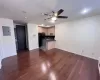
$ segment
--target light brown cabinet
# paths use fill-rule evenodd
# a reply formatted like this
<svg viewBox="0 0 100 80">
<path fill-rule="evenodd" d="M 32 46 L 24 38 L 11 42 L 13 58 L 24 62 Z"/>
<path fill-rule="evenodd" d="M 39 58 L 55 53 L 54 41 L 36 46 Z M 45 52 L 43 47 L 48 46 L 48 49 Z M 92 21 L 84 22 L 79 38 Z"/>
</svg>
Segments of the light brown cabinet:
<svg viewBox="0 0 100 80">
<path fill-rule="evenodd" d="M 46 47 L 48 51 L 49 50 L 55 48 L 55 42 L 57 41 L 50 41 L 46 43 Z"/>
<path fill-rule="evenodd" d="M 47 28 L 43 27 L 38 27 L 38 32 L 41 33 L 45 33 L 45 35 L 49 35 L 54 36 L 55 34 L 55 27 L 51 27 Z"/>
</svg>

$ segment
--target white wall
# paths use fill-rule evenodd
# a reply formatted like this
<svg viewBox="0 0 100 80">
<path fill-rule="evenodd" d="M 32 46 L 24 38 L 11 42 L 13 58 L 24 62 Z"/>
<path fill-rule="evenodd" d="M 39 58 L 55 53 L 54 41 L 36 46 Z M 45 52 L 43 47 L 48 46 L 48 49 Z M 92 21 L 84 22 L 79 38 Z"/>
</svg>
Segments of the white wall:
<svg viewBox="0 0 100 80">
<path fill-rule="evenodd" d="M 14 29 L 13 20 L 8 19 L 0 18 L 0 59 L 1 57 L 0 61 L 1 60 L 4 58 L 11 56 L 16 55 L 16 49 L 15 40 Z M 2 26 L 9 26 L 10 27 L 11 35 L 12 36 L 3 36 Z"/>
<path fill-rule="evenodd" d="M 1 62 L 3 58 L 9 57 L 15 55 L 17 55 L 16 48 L 15 40 L 14 27 L 13 20 L 9 19 L 0 18 L 0 69 L 1 67 Z M 38 27 L 34 24 L 30 24 L 30 23 L 26 26 L 28 26 L 28 36 L 29 50 L 35 49 L 38 48 Z M 11 36 L 3 36 L 2 26 L 9 26 L 11 31 Z"/>
<path fill-rule="evenodd" d="M 32 50 L 38 48 L 38 26 L 35 24 L 28 23 L 27 25 L 28 29 L 28 40 L 29 46 L 29 50 Z"/>
<path fill-rule="evenodd" d="M 56 44 L 56 48 L 62 49 L 67 51 L 72 52 L 77 54 L 86 56 L 91 58 L 98 59 L 99 56 L 100 58 L 100 15 L 92 17 L 91 17 L 79 20 L 67 22 L 56 25 L 55 34 Z"/>
</svg>

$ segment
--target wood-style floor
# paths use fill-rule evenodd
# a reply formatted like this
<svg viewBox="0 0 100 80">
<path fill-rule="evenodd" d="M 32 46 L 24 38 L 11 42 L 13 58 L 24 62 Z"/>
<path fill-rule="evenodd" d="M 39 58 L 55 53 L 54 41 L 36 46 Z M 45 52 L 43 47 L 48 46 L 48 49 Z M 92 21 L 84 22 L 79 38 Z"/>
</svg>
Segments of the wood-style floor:
<svg viewBox="0 0 100 80">
<path fill-rule="evenodd" d="M 5 59 L 3 59 L 2 64 L 3 65 L 1 70 L 0 71 L 0 80 L 99 80 L 99 75 L 97 61 L 92 59 L 77 55 L 64 51 L 57 49 L 53 49 L 49 51 L 45 52 L 39 49 L 28 52 L 29 51 L 24 52 L 20 52 L 17 56 L 13 56 Z"/>
</svg>

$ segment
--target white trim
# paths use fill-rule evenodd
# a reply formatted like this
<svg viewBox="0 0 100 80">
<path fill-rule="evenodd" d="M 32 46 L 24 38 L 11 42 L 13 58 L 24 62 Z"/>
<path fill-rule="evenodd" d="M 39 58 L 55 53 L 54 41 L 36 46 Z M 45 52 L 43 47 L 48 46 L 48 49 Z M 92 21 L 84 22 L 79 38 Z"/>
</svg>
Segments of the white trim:
<svg viewBox="0 0 100 80">
<path fill-rule="evenodd" d="M 0 70 L 1 68 L 1 63 L 0 65 Z"/>
<path fill-rule="evenodd" d="M 68 51 L 67 49 L 58 48 L 56 47 L 58 49 L 65 51 L 76 54 L 82 56 L 89 58 L 96 60 L 99 60 L 97 59 L 92 57 L 82 54 L 83 53 L 78 54 L 75 52 Z"/>
<path fill-rule="evenodd" d="M 98 65 L 99 73 L 100 75 L 100 56 L 98 60 Z"/>
<path fill-rule="evenodd" d="M 0 70 L 2 66 L 1 63 L 1 59 L 0 61 Z"/>
</svg>

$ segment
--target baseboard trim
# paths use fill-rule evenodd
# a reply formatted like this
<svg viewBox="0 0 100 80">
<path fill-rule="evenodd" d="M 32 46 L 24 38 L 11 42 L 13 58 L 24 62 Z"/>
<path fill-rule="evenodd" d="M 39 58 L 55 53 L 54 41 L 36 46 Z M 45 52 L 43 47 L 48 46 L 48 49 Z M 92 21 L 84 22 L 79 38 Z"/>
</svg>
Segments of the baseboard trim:
<svg viewBox="0 0 100 80">
<path fill-rule="evenodd" d="M 65 51 L 78 55 L 86 57 L 91 59 L 98 60 L 98 59 L 91 57 L 84 55 L 75 53 L 75 52 L 68 51 L 65 49 L 55 48 L 57 49 Z"/>
<path fill-rule="evenodd" d="M 29 51 L 36 50 L 34 49 L 39 49 L 39 47 L 37 47 L 35 48 L 29 49 Z"/>
<path fill-rule="evenodd" d="M 29 51 L 38 50 L 40 48 L 37 48 L 33 49 L 29 50 Z"/>
</svg>

